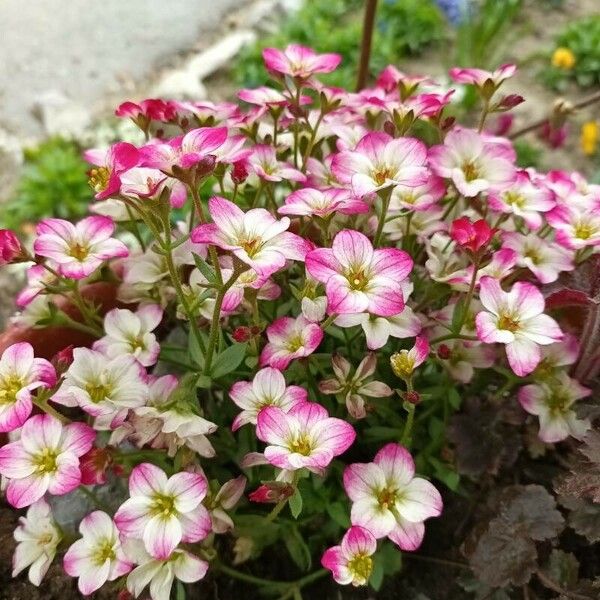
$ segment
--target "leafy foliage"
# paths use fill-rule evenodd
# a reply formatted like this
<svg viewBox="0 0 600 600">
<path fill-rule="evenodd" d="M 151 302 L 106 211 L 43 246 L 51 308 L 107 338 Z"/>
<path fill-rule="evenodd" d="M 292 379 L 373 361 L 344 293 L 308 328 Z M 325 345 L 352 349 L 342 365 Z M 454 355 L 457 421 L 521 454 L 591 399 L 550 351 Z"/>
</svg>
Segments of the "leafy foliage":
<svg viewBox="0 0 600 600">
<path fill-rule="evenodd" d="M 23 175 L 13 198 L 0 208 L 0 222 L 4 227 L 17 228 L 45 217 L 75 218 L 85 214 L 90 196 L 86 173 L 88 166 L 80 156 L 80 150 L 75 143 L 61 138 L 52 138 L 26 152 L 26 162 Z"/>
<path fill-rule="evenodd" d="M 570 472 L 559 479 L 555 487 L 558 493 L 567 496 L 581 497 L 591 499 L 593 502 L 600 503 L 600 432 L 596 431 L 591 431 L 586 437 L 583 445 L 579 448 L 578 455 L 573 462 L 570 468 Z"/>
</svg>

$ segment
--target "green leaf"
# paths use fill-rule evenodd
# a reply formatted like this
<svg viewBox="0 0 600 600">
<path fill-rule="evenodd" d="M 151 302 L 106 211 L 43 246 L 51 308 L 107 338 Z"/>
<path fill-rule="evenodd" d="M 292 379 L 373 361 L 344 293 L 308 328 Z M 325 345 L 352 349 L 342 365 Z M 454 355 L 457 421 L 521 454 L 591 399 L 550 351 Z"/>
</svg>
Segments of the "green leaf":
<svg viewBox="0 0 600 600">
<path fill-rule="evenodd" d="M 448 399 L 450 406 L 456 410 L 460 408 L 462 401 L 462 399 L 459 394 L 455 388 L 451 388 L 448 393 Z"/>
<path fill-rule="evenodd" d="M 456 334 L 460 333 L 460 329 L 461 325 L 464 321 L 465 311 L 466 309 L 465 298 L 461 297 L 456 304 L 454 310 L 451 323 L 451 331 Z"/>
<path fill-rule="evenodd" d="M 303 571 L 308 571 L 311 566 L 311 553 L 302 536 L 296 526 L 286 528 L 283 536 L 283 540 L 290 555 L 295 564 Z"/>
<path fill-rule="evenodd" d="M 204 375 L 200 375 L 197 380 L 196 383 L 196 387 L 199 388 L 206 389 L 210 389 L 212 385 L 212 381 L 211 377 Z"/>
<path fill-rule="evenodd" d="M 290 510 L 292 515 L 294 519 L 297 519 L 302 512 L 303 502 L 302 496 L 300 490 L 296 487 L 295 493 L 290 497 L 289 501 Z"/>
<path fill-rule="evenodd" d="M 227 348 L 217 357 L 212 366 L 211 375 L 214 379 L 221 377 L 234 370 L 241 364 L 246 354 L 247 347 L 247 343 L 236 343 Z"/>
<path fill-rule="evenodd" d="M 380 556 L 376 555 L 373 562 L 373 567 L 369 581 L 370 586 L 376 591 L 379 591 L 382 585 L 384 578 L 385 574 L 384 570 L 383 563 Z"/>
<path fill-rule="evenodd" d="M 332 519 L 341 527 L 345 529 L 349 528 L 351 524 L 347 509 L 343 505 L 341 502 L 334 502 L 327 505 L 327 512 Z"/>
<path fill-rule="evenodd" d="M 209 283 L 218 283 L 218 280 L 214 271 L 205 260 L 195 253 L 192 253 L 194 260 L 196 266 Z"/>
<path fill-rule="evenodd" d="M 203 368 L 204 364 L 204 354 L 201 349 L 195 336 L 190 333 L 188 340 L 188 348 L 189 354 L 192 360 L 199 368 L 199 370 Z"/>
<path fill-rule="evenodd" d="M 176 594 L 176 600 L 186 600 L 186 593 L 185 588 L 182 582 L 181 581 L 177 581 Z"/>
</svg>

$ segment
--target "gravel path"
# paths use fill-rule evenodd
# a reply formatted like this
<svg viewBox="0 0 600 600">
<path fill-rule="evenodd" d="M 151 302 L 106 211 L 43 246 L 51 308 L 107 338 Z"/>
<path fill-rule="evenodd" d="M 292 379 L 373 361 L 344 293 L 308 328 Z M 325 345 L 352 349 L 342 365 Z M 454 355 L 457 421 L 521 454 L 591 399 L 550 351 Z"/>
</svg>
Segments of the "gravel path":
<svg viewBox="0 0 600 600">
<path fill-rule="evenodd" d="M 1 0 L 0 5 L 0 27 L 2 43 L 0 49 L 0 126 L 19 136 L 36 136 L 40 134 L 40 124 L 30 117 L 38 101 L 66 97 L 84 107 L 96 108 L 107 95 L 113 96 L 127 87 L 127 82 L 138 81 L 149 75 L 154 66 L 163 64 L 168 57 L 190 48 L 203 39 L 202 32 L 209 32 L 224 21 L 229 12 L 243 5 L 248 0 L 104 0 L 97 2 L 90 0 Z"/>
</svg>

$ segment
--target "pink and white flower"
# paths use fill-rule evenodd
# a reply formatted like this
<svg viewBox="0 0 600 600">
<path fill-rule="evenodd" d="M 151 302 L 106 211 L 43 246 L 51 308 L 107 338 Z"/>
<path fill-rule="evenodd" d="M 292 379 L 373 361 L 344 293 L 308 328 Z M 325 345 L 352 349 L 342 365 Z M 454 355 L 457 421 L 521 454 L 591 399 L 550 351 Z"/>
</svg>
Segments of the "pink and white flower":
<svg viewBox="0 0 600 600">
<path fill-rule="evenodd" d="M 518 396 L 519 401 L 524 410 L 530 414 L 538 416 L 539 420 L 539 438 L 546 443 L 554 443 L 562 441 L 571 436 L 580 440 L 591 427 L 590 419 L 579 419 L 573 408 L 574 402 L 591 394 L 592 390 L 583 386 L 562 371 L 556 377 L 542 383 L 528 385 L 519 389 Z"/>
<path fill-rule="evenodd" d="M 276 155 L 276 150 L 273 146 L 265 145 L 257 145 L 252 148 L 252 152 L 249 156 L 248 161 L 248 165 L 252 171 L 260 179 L 269 182 L 278 182 L 285 180 L 302 182 L 306 180 L 306 176 L 300 171 L 285 163 L 278 161 Z"/>
<path fill-rule="evenodd" d="M 128 558 L 138 565 L 128 576 L 126 581 L 127 589 L 135 598 L 139 597 L 146 586 L 149 586 L 150 600 L 169 600 L 171 596 L 171 589 L 175 579 L 187 583 L 194 583 L 203 578 L 208 570 L 208 563 L 188 551 L 181 549 L 176 549 L 167 559 L 158 559 L 151 556 L 145 549 L 143 544 L 137 540 L 126 540 L 125 547 Z"/>
<path fill-rule="evenodd" d="M 261 208 L 252 209 L 245 213 L 233 203 L 223 198 L 216 196 L 209 200 L 209 210 L 214 223 L 200 225 L 191 232 L 192 242 L 213 244 L 231 252 L 241 260 L 260 273 L 267 276 L 282 268 L 288 259 L 303 261 L 308 251 L 312 248 L 311 244 L 299 236 L 287 231 L 290 224 L 289 218 L 285 217 L 278 221 L 267 211 Z"/>
<path fill-rule="evenodd" d="M 290 194 L 285 200 L 285 204 L 278 209 L 279 214 L 298 216 L 303 216 L 327 218 L 336 213 L 348 215 L 365 213 L 369 211 L 368 205 L 345 189 L 331 188 L 320 190 L 312 188 L 302 188 Z"/>
<path fill-rule="evenodd" d="M 206 478 L 201 473 L 179 472 L 169 478 L 160 468 L 148 463 L 142 463 L 134 468 L 129 479 L 130 498 L 123 503 L 115 515 L 115 523 L 123 536 L 143 540 L 145 548 L 152 557 L 161 560 L 168 559 L 181 541 L 188 543 L 198 542 L 206 537 L 211 530 L 211 521 L 208 512 L 202 503 L 208 488 Z"/>
<path fill-rule="evenodd" d="M 324 335 L 320 326 L 307 320 L 304 316 L 300 315 L 296 318 L 288 317 L 280 317 L 267 327 L 266 331 L 268 342 L 260 356 L 260 365 L 273 367 L 280 370 L 285 370 L 292 360 L 308 356 L 314 352 L 321 342 Z"/>
<path fill-rule="evenodd" d="M 180 181 L 166 176 L 161 170 L 144 167 L 137 167 L 128 171 L 121 176 L 121 195 L 130 196 L 141 199 L 158 199 L 166 188 L 169 193 L 170 204 L 174 208 L 180 208 L 184 205 L 187 198 L 187 192 L 184 184 Z"/>
<path fill-rule="evenodd" d="M 345 452 L 353 444 L 356 434 L 351 425 L 340 419 L 329 417 L 327 410 L 317 403 L 303 402 L 293 407 L 287 412 L 276 406 L 265 407 L 258 414 L 256 432 L 258 439 L 268 444 L 264 451 L 264 456 L 268 462 L 277 467 L 289 471 L 305 468 L 319 474 L 324 470 L 335 457 Z"/>
<path fill-rule="evenodd" d="M 415 476 L 415 466 L 412 457 L 407 449 L 397 443 L 391 443 L 381 448 L 371 463 L 355 463 L 348 466 L 344 473 L 344 487 L 352 503 L 351 516 L 352 524 L 365 528 L 376 538 L 387 537 L 403 550 L 410 551 L 416 550 L 421 544 L 424 534 L 424 521 L 431 517 L 439 516 L 442 511 L 442 500 L 438 491 L 429 481 Z"/>
<path fill-rule="evenodd" d="M 92 428 L 82 423 L 75 422 L 65 426 L 53 416 L 44 414 L 31 417 L 22 427 L 20 439 L 0 447 L 0 474 L 7 478 L 6 498 L 10 504 L 16 508 L 28 506 L 40 499 L 47 492 L 53 495 L 63 495 L 72 491 L 80 485 L 81 477 L 78 459 L 90 450 L 96 434 Z"/>
<path fill-rule="evenodd" d="M 22 308 L 26 306 L 36 298 L 41 293 L 45 290 L 47 285 L 56 281 L 57 277 L 42 265 L 35 265 L 27 269 L 27 285 L 17 296 L 16 303 L 18 307 Z"/>
<path fill-rule="evenodd" d="M 402 283 L 411 271 L 413 263 L 407 252 L 394 248 L 374 249 L 368 238 L 360 232 L 351 230 L 343 230 L 335 236 L 331 249 L 321 248 L 309 252 L 306 257 L 306 267 L 311 276 L 325 284 L 328 303 L 328 313 L 347 314 L 367 312 L 384 317 L 394 316 L 402 312 L 404 305 Z"/>
<path fill-rule="evenodd" d="M 549 242 L 535 234 L 524 235 L 516 232 L 505 232 L 502 238 L 503 247 L 514 251 L 517 256 L 517 265 L 529 269 L 541 283 L 546 284 L 557 280 L 561 272 L 572 271 L 575 267 L 571 253 L 557 244 Z"/>
<path fill-rule="evenodd" d="M 558 206 L 546 215 L 548 222 L 556 231 L 555 238 L 557 243 L 567 248 L 576 250 L 590 246 L 593 247 L 600 245 L 600 211 L 591 208 L 586 209 L 574 204 Z"/>
<path fill-rule="evenodd" d="M 234 383 L 229 393 L 230 397 L 236 405 L 243 409 L 236 417 L 231 425 L 234 432 L 246 423 L 256 424 L 257 415 L 265 406 L 276 406 L 287 412 L 295 406 L 308 400 L 308 392 L 303 388 L 295 385 L 287 386 L 283 374 L 278 370 L 270 367 L 266 367 L 258 371 L 251 382 L 243 381 Z"/>
<path fill-rule="evenodd" d="M 34 250 L 37 255 L 46 257 L 52 260 L 60 274 L 66 277 L 74 279 L 82 279 L 88 276 L 101 266 L 104 261 L 113 258 L 128 256 L 128 249 L 122 242 L 111 237 L 115 228 L 113 220 L 103 216 L 92 216 L 85 218 L 74 225 L 68 221 L 54 218 L 44 219 L 36 227 L 37 238 L 34 243 Z"/>
<path fill-rule="evenodd" d="M 236 478 L 229 480 L 222 485 L 216 495 L 211 499 L 210 506 L 210 513 L 212 525 L 212 529 L 215 533 L 222 534 L 234 529 L 235 525 L 232 519 L 226 511 L 231 510 L 238 503 L 244 492 L 246 486 L 247 480 L 243 475 Z"/>
<path fill-rule="evenodd" d="M 25 516 L 19 517 L 19 524 L 14 532 L 14 538 L 17 543 L 13 558 L 12 576 L 15 577 L 29 566 L 28 577 L 30 582 L 35 586 L 39 586 L 55 557 L 58 545 L 62 537 L 54 519 L 49 505 L 43 498 L 31 504 Z"/>
<path fill-rule="evenodd" d="M 337 54 L 317 54 L 310 48 L 296 44 L 289 44 L 284 51 L 275 48 L 265 48 L 262 53 L 264 62 L 268 71 L 275 74 L 293 77 L 303 80 L 307 80 L 316 73 L 328 73 L 334 71 L 341 61 L 341 56 Z"/>
<path fill-rule="evenodd" d="M 537 288 L 530 283 L 522 282 L 515 283 L 510 292 L 504 292 L 498 281 L 490 277 L 482 277 L 480 284 L 480 299 L 485 311 L 476 314 L 476 325 L 478 338 L 485 343 L 502 343 L 506 345 L 506 352 L 510 366 L 517 375 L 524 376 L 532 372 L 541 361 L 541 352 L 539 346 L 552 344 L 561 339 L 563 335 L 556 321 L 543 313 L 545 304 L 543 296 Z"/>
<path fill-rule="evenodd" d="M 183 136 L 177 137 L 165 142 L 152 141 L 140 149 L 141 159 L 141 166 L 157 169 L 171 175 L 175 174 L 173 169 L 192 169 L 201 163 L 211 172 L 216 160 L 215 152 L 226 143 L 228 133 L 226 127 L 204 127 L 191 130 Z"/>
<path fill-rule="evenodd" d="M 522 218 L 530 229 L 535 230 L 539 229 L 543 222 L 542 213 L 546 213 L 555 207 L 554 195 L 550 189 L 538 184 L 534 184 L 526 172 L 522 171 L 517 173 L 515 181 L 509 187 L 499 190 L 491 189 L 488 193 L 489 206 L 495 211 L 516 216 Z"/>
<path fill-rule="evenodd" d="M 119 194 L 121 183 L 121 174 L 138 165 L 140 157 L 138 149 L 130 143 L 118 142 L 107 150 L 93 149 L 84 152 L 84 159 L 97 167 L 89 170 L 89 183 L 96 193 L 95 197 L 100 200 Z"/>
<path fill-rule="evenodd" d="M 504 64 L 492 72 L 476 68 L 458 68 L 460 67 L 451 68 L 449 72 L 450 76 L 454 82 L 462 84 L 470 84 L 482 88 L 488 84 L 496 88 L 500 86 L 505 80 L 513 76 L 517 69 L 515 64 Z"/>
<path fill-rule="evenodd" d="M 454 129 L 447 134 L 443 145 L 435 146 L 429 150 L 429 160 L 432 170 L 438 175 L 451 180 L 461 194 L 467 197 L 473 197 L 490 188 L 504 188 L 513 182 L 515 175 L 515 169 L 506 149 L 503 145 L 490 142 L 482 135 L 473 130 L 467 129 Z"/>
<path fill-rule="evenodd" d="M 360 197 L 394 185 L 417 186 L 424 184 L 428 178 L 428 170 L 426 166 L 427 154 L 426 146 L 420 141 L 414 138 L 393 138 L 384 132 L 370 132 L 363 137 L 353 151 L 343 151 L 334 156 L 332 169 L 336 177 L 340 182 L 351 185 L 355 194 Z"/>
<path fill-rule="evenodd" d="M 33 405 L 32 400 L 32 391 L 41 387 L 50 388 L 56 384 L 56 375 L 54 367 L 46 360 L 41 358 L 34 358 L 34 349 L 29 343 L 21 342 L 10 346 L 3 352 L 0 358 L 0 432 L 10 432 L 22 426 L 31 414 Z"/>
<path fill-rule="evenodd" d="M 109 359 L 101 352 L 84 348 L 75 348 L 73 352 L 73 361 L 66 373 L 62 385 L 52 397 L 51 401 L 70 407 L 78 406 L 90 415 L 99 418 L 98 427 L 107 428 L 117 427 L 124 419 L 130 409 L 142 406 L 146 403 L 148 391 L 143 377 L 145 373 L 143 369 L 132 355 L 119 355 Z"/>
<path fill-rule="evenodd" d="M 344 585 L 351 584 L 355 586 L 367 585 L 373 566 L 373 561 L 371 557 L 377 549 L 377 541 L 370 531 L 362 527 L 352 526 L 344 535 L 340 545 L 328 548 L 323 555 L 321 561 L 322 566 L 331 571 L 334 579 L 339 584 Z"/>
<path fill-rule="evenodd" d="M 118 529 L 109 515 L 101 511 L 94 511 L 86 516 L 81 522 L 79 528 L 82 537 L 71 545 L 64 556 L 64 568 L 67 574 L 78 579 L 78 589 L 85 596 L 89 595 L 97 590 L 107 581 L 112 581 L 132 570 L 132 565 L 126 558 L 121 546 Z"/>
<path fill-rule="evenodd" d="M 492 367 L 496 359 L 496 353 L 494 348 L 487 345 L 459 340 L 448 341 L 449 353 L 448 360 L 444 360 L 444 365 L 452 377 L 459 382 L 465 384 L 469 383 L 475 374 L 475 369 L 486 369 Z"/>
<path fill-rule="evenodd" d="M 390 211 L 410 210 L 411 211 L 424 211 L 428 210 L 433 206 L 444 196 L 446 189 L 443 179 L 430 174 L 429 178 L 425 183 L 415 186 L 401 184 L 394 187 L 391 195 L 389 207 Z"/>
<path fill-rule="evenodd" d="M 135 313 L 129 310 L 116 308 L 108 312 L 104 319 L 104 328 L 106 335 L 95 342 L 93 348 L 103 353 L 109 358 L 131 355 L 142 365 L 147 367 L 155 364 L 161 348 L 152 331 L 157 328 L 162 319 L 163 311 L 159 305 L 148 304 L 139 308 Z"/>
</svg>

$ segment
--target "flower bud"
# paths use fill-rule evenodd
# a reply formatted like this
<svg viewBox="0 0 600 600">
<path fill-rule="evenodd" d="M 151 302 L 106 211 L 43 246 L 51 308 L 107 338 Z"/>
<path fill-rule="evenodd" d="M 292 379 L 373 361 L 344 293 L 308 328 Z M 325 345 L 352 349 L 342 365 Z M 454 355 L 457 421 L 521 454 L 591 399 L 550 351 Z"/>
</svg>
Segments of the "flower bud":
<svg viewBox="0 0 600 600">
<path fill-rule="evenodd" d="M 0 266 L 8 264 L 12 262 L 21 255 L 22 249 L 21 243 L 13 231 L 6 229 L 0 229 Z"/>
<path fill-rule="evenodd" d="M 421 402 L 421 398 L 419 393 L 413 390 L 409 391 L 407 391 L 404 396 L 405 400 L 411 404 L 416 405 L 420 403 Z"/>
<path fill-rule="evenodd" d="M 486 221 L 481 219 L 472 223 L 467 217 L 462 217 L 452 222 L 450 232 L 450 237 L 458 244 L 464 248 L 474 253 L 485 247 L 489 244 L 496 232 L 496 230 L 490 227 Z"/>
<path fill-rule="evenodd" d="M 254 502 L 261 503 L 277 503 L 292 496 L 296 490 L 290 483 L 273 481 L 272 482 L 268 482 L 260 486 L 254 491 L 249 494 L 249 499 Z"/>
<path fill-rule="evenodd" d="M 437 349 L 437 355 L 440 359 L 445 360 L 449 359 L 451 355 L 451 349 L 445 344 L 440 344 L 440 345 Z"/>
<path fill-rule="evenodd" d="M 107 479 L 107 471 L 110 467 L 112 462 L 112 457 L 110 451 L 105 448 L 99 448 L 95 447 L 80 458 L 81 482 L 85 485 L 101 485 L 106 483 Z"/>
<path fill-rule="evenodd" d="M 51 361 L 57 372 L 57 373 L 61 374 L 65 372 L 69 367 L 73 361 L 73 354 L 74 346 L 70 345 L 57 352 L 54 356 Z"/>
<path fill-rule="evenodd" d="M 234 184 L 238 185 L 244 182 L 248 176 L 248 169 L 246 161 L 241 160 L 234 162 L 231 176 Z"/>
<path fill-rule="evenodd" d="M 247 342 L 253 335 L 250 327 L 244 326 L 239 326 L 232 332 L 232 337 L 236 342 L 240 343 Z"/>
</svg>

